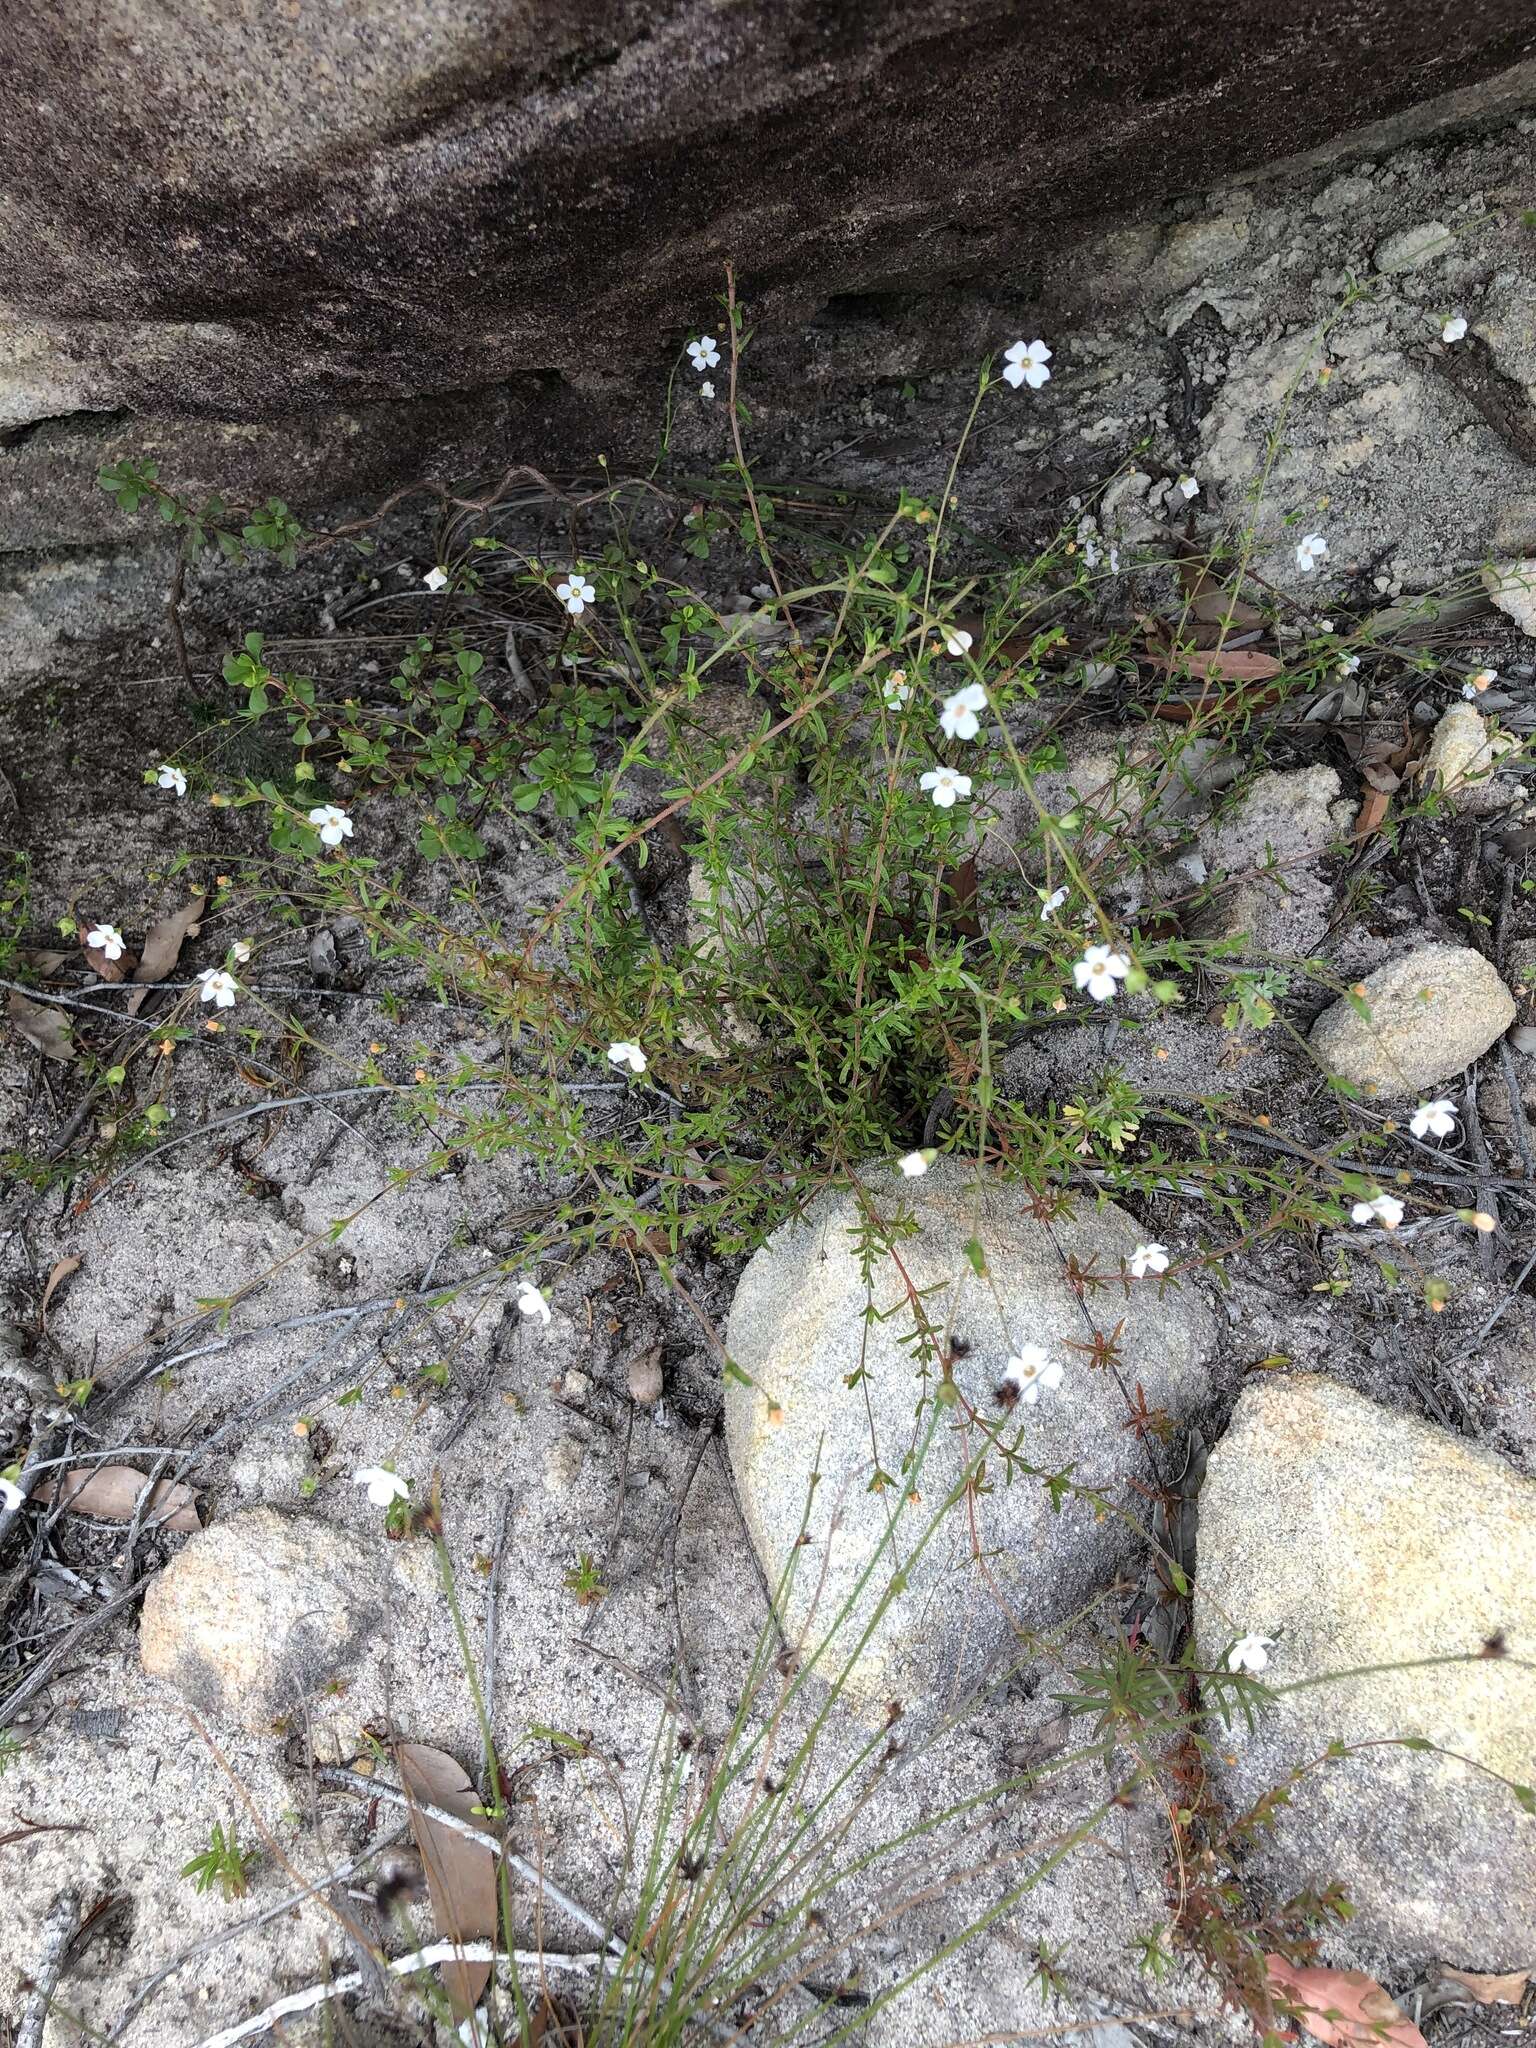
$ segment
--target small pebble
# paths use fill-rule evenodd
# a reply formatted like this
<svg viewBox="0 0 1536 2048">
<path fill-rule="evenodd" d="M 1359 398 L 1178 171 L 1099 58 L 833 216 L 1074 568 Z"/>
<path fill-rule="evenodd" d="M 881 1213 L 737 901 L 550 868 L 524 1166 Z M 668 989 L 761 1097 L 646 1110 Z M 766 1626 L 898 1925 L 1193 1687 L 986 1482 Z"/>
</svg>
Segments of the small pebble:
<svg viewBox="0 0 1536 2048">
<path fill-rule="evenodd" d="M 1509 1042 L 1513 1050 L 1524 1055 L 1536 1054 L 1536 1026 L 1522 1025 L 1514 1028 L 1508 1035 Z"/>
<path fill-rule="evenodd" d="M 544 1484 L 546 1492 L 559 1493 L 569 1490 L 580 1474 L 585 1456 L 585 1448 L 579 1440 L 569 1435 L 562 1435 L 546 1450 L 544 1458 Z"/>
<path fill-rule="evenodd" d="M 573 1369 L 566 1373 L 562 1390 L 564 1398 L 568 1401 L 577 1404 L 584 1402 L 591 1386 L 590 1378 L 586 1373 Z"/>
</svg>

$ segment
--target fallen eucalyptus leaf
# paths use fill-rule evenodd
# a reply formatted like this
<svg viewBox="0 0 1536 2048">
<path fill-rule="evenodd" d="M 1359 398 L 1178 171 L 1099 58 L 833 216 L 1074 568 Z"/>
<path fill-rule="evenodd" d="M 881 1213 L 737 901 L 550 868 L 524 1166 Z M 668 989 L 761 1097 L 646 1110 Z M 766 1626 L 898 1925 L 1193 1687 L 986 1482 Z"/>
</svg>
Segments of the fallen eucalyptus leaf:
<svg viewBox="0 0 1536 2048">
<path fill-rule="evenodd" d="M 1266 1957 L 1270 1991 L 1299 2009 L 1301 2027 L 1329 2048 L 1429 2048 L 1424 2036 L 1379 1983 L 1364 1973 L 1317 1966 L 1297 1966 L 1272 1953 Z"/>
<path fill-rule="evenodd" d="M 47 1502 L 59 1499 L 66 1512 L 83 1514 L 98 1519 L 131 1523 L 139 1500 L 149 1483 L 148 1475 L 123 1465 L 105 1465 L 92 1468 L 73 1468 L 61 1480 L 47 1479 L 33 1489 L 32 1498 Z M 144 1524 L 180 1532 L 193 1532 L 201 1527 L 195 1504 L 199 1496 L 197 1490 L 176 1482 L 157 1480 L 143 1510 Z"/>
<path fill-rule="evenodd" d="M 36 1003 L 14 990 L 9 996 L 7 1011 L 11 1022 L 21 1036 L 47 1058 L 63 1063 L 73 1062 L 79 1057 L 70 1035 L 70 1026 L 63 1012 L 55 1007 Z"/>
<path fill-rule="evenodd" d="M 1529 1980 L 1529 1970 L 1500 1975 L 1485 1975 L 1443 1967 L 1442 1976 L 1464 1987 L 1478 2003 L 1518 2005 L 1522 2002 Z"/>
<path fill-rule="evenodd" d="M 495 1937 L 497 1926 L 496 1859 L 490 1850 L 422 1814 L 412 1803 L 409 1820 L 425 1873 L 437 1931 L 443 1938 L 464 1942 Z M 465 1772 L 451 1756 L 423 1744 L 401 1743 L 396 1753 L 403 1787 L 412 1801 L 425 1801 L 483 1827 L 478 1799 Z M 469 2017 L 490 1976 L 490 1964 L 453 1962 L 442 1965 L 443 1983 L 456 2021 Z"/>
<path fill-rule="evenodd" d="M 81 1267 L 82 1259 L 78 1256 L 73 1256 L 58 1261 L 52 1268 L 45 1286 L 39 1310 L 39 1329 L 46 1333 L 46 1318 L 49 1305 L 57 1289 Z"/>
<path fill-rule="evenodd" d="M 206 905 L 206 895 L 198 894 L 179 910 L 153 924 L 147 932 L 140 961 L 132 977 L 137 984 L 152 984 L 165 980 L 176 967 L 184 941 L 195 932 Z M 128 1014 L 136 1014 L 149 993 L 148 986 L 130 996 L 126 1008 Z"/>
</svg>

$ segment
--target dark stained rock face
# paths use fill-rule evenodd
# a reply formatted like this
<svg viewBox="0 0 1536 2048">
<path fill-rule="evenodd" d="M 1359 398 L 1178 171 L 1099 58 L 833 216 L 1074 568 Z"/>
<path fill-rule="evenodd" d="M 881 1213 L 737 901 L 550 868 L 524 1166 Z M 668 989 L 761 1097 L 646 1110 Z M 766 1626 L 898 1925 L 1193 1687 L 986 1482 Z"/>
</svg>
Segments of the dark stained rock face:
<svg viewBox="0 0 1536 2048">
<path fill-rule="evenodd" d="M 592 388 L 665 361 L 686 330 L 717 319 L 723 262 L 734 260 L 755 317 L 778 324 L 840 302 L 994 275 L 1029 301 L 1034 265 L 1072 230 L 1299 150 L 1514 63 L 1536 46 L 1529 0 L 1059 0 L 1035 9 L 1006 0 L 453 0 L 178 0 L 55 0 L 7 13 L 0 45 L 0 431 L 75 408 L 271 419 L 300 410 L 476 389 L 538 372 Z"/>
</svg>

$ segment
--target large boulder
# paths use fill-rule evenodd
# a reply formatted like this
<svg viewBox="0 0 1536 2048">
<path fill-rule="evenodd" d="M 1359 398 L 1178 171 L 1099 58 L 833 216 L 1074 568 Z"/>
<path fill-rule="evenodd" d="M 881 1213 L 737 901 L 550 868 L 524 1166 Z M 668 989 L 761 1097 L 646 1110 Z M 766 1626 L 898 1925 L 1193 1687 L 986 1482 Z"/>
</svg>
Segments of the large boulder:
<svg viewBox="0 0 1536 2048">
<path fill-rule="evenodd" d="M 1229 1430 L 1211 1453 L 1200 1499 L 1196 1628 L 1202 1662 L 1215 1663 L 1239 1633 L 1276 1638 L 1265 1682 L 1290 1689 L 1250 1728 L 1239 1718 L 1217 1738 L 1214 1762 L 1232 1807 L 1245 1811 L 1272 1786 L 1288 1787 L 1288 1800 L 1246 1866 L 1279 1896 L 1341 1880 L 1357 1909 L 1346 1939 L 1359 1959 L 1503 1969 L 1536 1963 L 1536 1812 L 1524 1811 L 1506 1780 L 1529 1786 L 1536 1773 L 1536 1484 L 1515 1474 L 1496 1454 L 1416 1418 L 1392 1412 L 1322 1376 L 1266 1377 L 1243 1394 Z M 1508 1649 L 1504 1659 L 1477 1655 L 1494 1638 Z M 1335 1742 L 1350 1746 L 1338 1759 L 1318 1764 Z M 1429 1750 L 1391 1746 L 1399 1737 L 1436 1746 Z M 1472 1657 L 1423 1669 L 1425 1659 Z M 1361 1675 L 1308 1684 L 1347 1669 Z"/>
<path fill-rule="evenodd" d="M 731 1359 L 753 1382 L 728 1381 L 725 1414 L 730 1455 L 752 1541 L 778 1599 L 786 1635 L 808 1655 L 826 1645 L 820 1665 L 867 1712 L 896 1695 L 928 1712 L 958 1703 L 979 1680 L 1000 1678 L 1021 1649 L 1017 1633 L 1053 1625 L 1106 1586 L 1134 1553 L 1152 1467 L 1126 1416 L 1139 1382 L 1148 1406 L 1185 1418 L 1208 1397 L 1212 1320 L 1197 1287 L 1127 1278 L 1124 1267 L 1143 1233 L 1120 1208 L 1089 1203 L 1046 1221 L 1024 1189 L 977 1176 L 960 1161 L 940 1161 L 925 1179 L 904 1183 L 887 1170 L 861 1176 L 869 1199 L 883 1218 L 907 1217 L 896 1255 L 877 1255 L 865 1284 L 861 1205 L 851 1192 L 830 1192 L 776 1232 L 747 1265 L 733 1301 L 726 1338 Z M 1032 1342 L 1064 1368 L 1062 1384 L 1008 1413 L 994 1399 L 1011 1356 Z M 935 1361 L 924 1378 L 909 1288 L 951 1350 L 961 1404 L 935 1407 Z M 970 1403 L 1034 1469 L 1010 1474 L 996 1450 L 987 1456 L 986 1486 L 944 1508 L 988 1440 L 965 1406 Z M 1074 1492 L 1055 1504 L 1047 1479 L 1069 1468 L 1073 1485 L 1104 1497 L 1110 1511 Z"/>
<path fill-rule="evenodd" d="M 427 0 L 237 8 L 204 0 L 169 9 L 139 0 L 58 0 L 9 12 L 0 82 L 0 246 L 5 249 L 0 367 L 12 425 L 88 407 L 265 417 L 428 392 L 476 391 L 510 377 L 591 383 L 675 349 L 683 326 L 715 320 L 724 258 L 736 258 L 757 319 L 858 313 L 862 298 L 1034 264 L 1065 240 L 1065 221 L 1110 216 L 1302 149 L 1507 65 L 1525 53 L 1530 23 L 1521 1 L 1342 0 L 1314 25 L 1265 0 L 1204 0 L 1177 9 L 1076 4 L 1044 21 L 1001 0 L 729 0 L 595 0 L 538 9 Z"/>
<path fill-rule="evenodd" d="M 1494 967 L 1473 948 L 1439 943 L 1426 945 L 1373 971 L 1359 986 L 1355 999 L 1340 997 L 1316 1021 L 1311 1032 L 1311 1048 L 1326 1071 L 1349 1082 L 1373 1099 L 1398 1099 L 1420 1093 L 1456 1075 L 1489 1050 L 1515 1019 L 1515 1002 Z"/>
</svg>

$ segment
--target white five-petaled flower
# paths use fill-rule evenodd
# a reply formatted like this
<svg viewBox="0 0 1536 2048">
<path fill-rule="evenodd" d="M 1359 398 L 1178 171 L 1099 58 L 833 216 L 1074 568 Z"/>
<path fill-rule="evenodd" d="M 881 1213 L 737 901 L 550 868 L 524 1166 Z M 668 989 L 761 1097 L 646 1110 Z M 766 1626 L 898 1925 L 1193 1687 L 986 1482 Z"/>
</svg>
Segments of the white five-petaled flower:
<svg viewBox="0 0 1536 2048">
<path fill-rule="evenodd" d="M 1350 676 L 1359 670 L 1361 663 L 1361 659 L 1358 655 L 1346 654 L 1340 657 L 1337 665 L 1339 673 Z"/>
<path fill-rule="evenodd" d="M 904 708 L 913 694 L 913 685 L 908 681 L 905 669 L 897 668 L 888 673 L 881 686 L 882 699 L 887 709 L 896 712 Z"/>
<path fill-rule="evenodd" d="M 1458 313 L 1449 318 L 1442 327 L 1441 334 L 1442 341 L 1448 344 L 1453 344 L 1463 339 L 1468 331 L 1468 323 L 1465 317 Z"/>
<path fill-rule="evenodd" d="M 252 947 L 248 941 L 240 939 L 232 943 L 229 950 L 229 960 L 236 965 L 243 965 L 249 962 L 252 952 Z"/>
<path fill-rule="evenodd" d="M 1328 542 L 1324 536 L 1314 533 L 1303 537 L 1296 547 L 1296 560 L 1298 568 L 1304 573 L 1312 573 L 1329 552 Z"/>
<path fill-rule="evenodd" d="M 186 775 L 180 767 L 168 762 L 161 762 L 157 770 L 157 785 L 162 789 L 174 790 L 177 797 L 186 796 L 188 784 Z"/>
<path fill-rule="evenodd" d="M 518 1282 L 517 1306 L 520 1313 L 527 1318 L 536 1318 L 548 1326 L 551 1321 L 551 1309 L 548 1299 L 540 1288 L 525 1276 Z"/>
<path fill-rule="evenodd" d="M 219 1009 L 232 1007 L 236 1000 L 238 986 L 233 976 L 225 970 L 207 969 L 197 974 L 195 978 L 200 985 L 200 1001 L 213 1003 Z"/>
<path fill-rule="evenodd" d="M 1016 1389 L 1016 1399 L 1027 1405 L 1035 1405 L 1042 1392 L 1057 1390 L 1064 1380 L 1064 1368 L 1061 1363 L 1051 1360 L 1041 1345 L 1029 1343 L 1008 1359 L 1004 1377 L 1005 1384 Z"/>
<path fill-rule="evenodd" d="M 1027 344 L 1021 341 L 1013 343 L 1004 353 L 1005 366 L 1002 373 L 1005 380 L 1016 389 L 1027 383 L 1031 389 L 1039 390 L 1050 378 L 1051 372 L 1045 366 L 1051 359 L 1052 353 L 1041 340 L 1037 339 Z"/>
<path fill-rule="evenodd" d="M 324 845 L 334 848 L 340 847 L 344 838 L 353 836 L 354 828 L 352 818 L 341 808 L 333 803 L 313 807 L 307 814 L 307 822 L 318 831 L 319 838 Z"/>
<path fill-rule="evenodd" d="M 1228 1653 L 1227 1668 L 1229 1672 L 1256 1675 L 1266 1669 L 1269 1663 L 1269 1650 L 1275 1646 L 1275 1639 L 1257 1634 L 1248 1634 L 1239 1638 Z"/>
<path fill-rule="evenodd" d="M 940 717 L 941 730 L 951 739 L 968 740 L 974 738 L 980 730 L 977 714 L 987 707 L 986 689 L 979 683 L 970 683 L 943 701 Z"/>
<path fill-rule="evenodd" d="M 1419 1140 L 1429 1136 L 1445 1138 L 1454 1134 L 1457 1121 L 1457 1113 L 1452 1100 L 1442 1098 L 1419 1103 L 1410 1121 L 1410 1133 Z"/>
<path fill-rule="evenodd" d="M 91 928 L 85 935 L 86 946 L 100 952 L 108 961 L 114 962 L 122 956 L 125 942 L 121 931 L 113 925 L 103 922 Z"/>
<path fill-rule="evenodd" d="M 1191 475 L 1186 474 L 1177 479 L 1177 488 L 1187 501 L 1192 500 L 1200 494 L 1200 486 L 1198 480 Z"/>
<path fill-rule="evenodd" d="M 1094 1001 L 1101 1002 L 1111 998 L 1117 993 L 1117 984 L 1129 974 L 1132 963 L 1128 957 L 1115 951 L 1108 943 L 1087 946 L 1083 957 L 1073 965 L 1074 979 L 1078 988 L 1087 992 Z"/>
<path fill-rule="evenodd" d="M 929 1159 L 925 1151 L 917 1150 L 901 1157 L 898 1163 L 901 1172 L 905 1177 L 912 1178 L 923 1177 L 929 1170 Z"/>
<path fill-rule="evenodd" d="M 1149 1274 L 1160 1275 L 1167 1271 L 1170 1264 L 1170 1257 L 1166 1248 L 1159 1243 L 1138 1243 L 1130 1256 L 1128 1263 L 1132 1276 L 1137 1279 L 1145 1277 Z"/>
<path fill-rule="evenodd" d="M 932 804 L 941 809 L 951 809 L 958 799 L 968 799 L 973 791 L 971 778 L 945 767 L 926 771 L 919 777 L 920 789 L 931 793 Z"/>
<path fill-rule="evenodd" d="M 1069 895 L 1069 888 L 1064 885 L 1044 897 L 1039 915 L 1041 921 L 1047 921 L 1065 904 Z"/>
<path fill-rule="evenodd" d="M 19 1510 L 25 1503 L 27 1496 L 13 1481 L 5 1477 L 0 1477 L 0 1505 L 7 1511 Z"/>
<path fill-rule="evenodd" d="M 630 1041 L 615 1041 L 608 1047 L 607 1060 L 616 1067 L 626 1067 L 636 1074 L 644 1073 L 648 1066 L 648 1058 L 638 1043 Z"/>
<path fill-rule="evenodd" d="M 1469 701 L 1475 701 L 1476 697 L 1485 692 L 1498 677 L 1498 671 L 1490 668 L 1484 668 L 1468 676 L 1462 686 L 1461 694 Z"/>
<path fill-rule="evenodd" d="M 956 627 L 946 629 L 945 650 L 953 657 L 959 658 L 967 654 L 973 645 L 973 637 L 967 630 Z"/>
<path fill-rule="evenodd" d="M 450 575 L 447 569 L 439 565 L 432 568 L 423 579 L 426 586 L 431 592 L 437 592 L 447 587 L 450 581 Z"/>
<path fill-rule="evenodd" d="M 595 587 L 579 572 L 572 572 L 568 577 L 557 585 L 555 593 L 571 616 L 578 617 L 583 613 L 587 605 L 594 602 L 596 597 Z"/>
<path fill-rule="evenodd" d="M 721 360 L 720 353 L 713 337 L 707 335 L 687 343 L 687 352 L 696 371 L 702 372 L 718 365 Z"/>
<path fill-rule="evenodd" d="M 1354 1203 L 1351 1209 L 1351 1219 L 1358 1226 L 1368 1226 L 1378 1222 L 1388 1230 L 1395 1229 L 1402 1222 L 1405 1212 L 1402 1201 L 1377 1189 L 1370 1198 Z"/>
<path fill-rule="evenodd" d="M 368 1500 L 374 1507 L 389 1508 L 395 1500 L 409 1499 L 410 1484 L 391 1470 L 383 1467 L 367 1467 L 356 1470 L 352 1475 L 352 1482 L 366 1487 Z"/>
<path fill-rule="evenodd" d="M 713 400 L 715 396 L 715 389 L 712 380 L 706 379 L 698 387 L 699 395 L 706 400 Z"/>
</svg>

